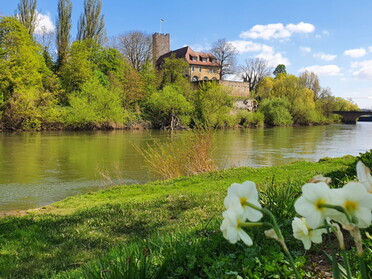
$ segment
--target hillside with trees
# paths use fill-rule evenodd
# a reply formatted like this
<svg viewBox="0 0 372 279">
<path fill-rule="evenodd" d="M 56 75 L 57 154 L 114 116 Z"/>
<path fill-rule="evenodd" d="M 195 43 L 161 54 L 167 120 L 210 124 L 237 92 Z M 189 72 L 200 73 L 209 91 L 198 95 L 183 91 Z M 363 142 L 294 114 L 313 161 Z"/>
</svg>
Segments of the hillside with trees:
<svg viewBox="0 0 372 279">
<path fill-rule="evenodd" d="M 231 44 L 223 39 L 217 41 L 211 50 L 221 62 L 221 77 L 240 70 L 242 74 L 242 79 L 250 82 L 252 98 L 257 99 L 259 109 L 255 112 L 234 109 L 234 98 L 229 95 L 229 90 L 216 83 L 204 83 L 197 90 L 190 84 L 186 76 L 188 65 L 184 60 L 173 57 L 166 58 L 162 70 L 156 70 L 151 63 L 151 37 L 143 32 L 135 31 L 125 33 L 115 38 L 114 43 L 107 44 L 104 17 L 101 12 L 101 0 L 85 0 L 83 12 L 79 19 L 77 37 L 75 41 L 71 41 L 71 16 L 73 7 L 70 0 L 59 0 L 55 39 L 56 47 L 55 55 L 49 44 L 34 35 L 35 26 L 36 0 L 20 0 L 15 17 L 0 17 L 0 118 L 0 126 L 3 130 L 84 129 L 112 129 L 142 127 L 169 129 L 185 128 L 198 126 L 221 127 L 276 125 L 303 125 L 324 124 L 338 121 L 339 117 L 332 114 L 334 110 L 358 110 L 356 105 L 341 98 L 334 97 L 327 88 L 320 88 L 318 77 L 313 73 L 306 72 L 296 76 L 286 73 L 285 65 L 278 65 L 273 73 L 266 60 L 246 60 L 244 66 L 236 67 L 237 52 Z"/>
</svg>

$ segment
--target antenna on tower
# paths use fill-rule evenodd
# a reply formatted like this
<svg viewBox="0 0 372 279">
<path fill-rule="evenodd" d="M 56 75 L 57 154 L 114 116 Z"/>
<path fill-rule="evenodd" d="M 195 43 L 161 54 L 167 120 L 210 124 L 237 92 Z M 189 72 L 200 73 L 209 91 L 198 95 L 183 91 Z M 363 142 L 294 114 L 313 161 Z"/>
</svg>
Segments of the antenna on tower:
<svg viewBox="0 0 372 279">
<path fill-rule="evenodd" d="M 164 19 L 160 19 L 160 35 L 162 32 L 162 23 L 166 22 L 165 21 Z"/>
</svg>

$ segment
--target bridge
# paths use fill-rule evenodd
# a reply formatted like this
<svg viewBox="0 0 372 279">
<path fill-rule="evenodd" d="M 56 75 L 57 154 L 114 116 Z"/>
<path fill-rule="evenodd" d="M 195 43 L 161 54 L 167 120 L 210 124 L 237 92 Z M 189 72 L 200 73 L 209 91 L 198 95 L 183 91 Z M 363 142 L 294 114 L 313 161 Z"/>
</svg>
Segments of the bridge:
<svg viewBox="0 0 372 279">
<path fill-rule="evenodd" d="M 342 122 L 348 124 L 356 124 L 357 120 L 362 116 L 367 116 L 372 117 L 372 111 L 333 111 L 333 113 L 338 114 L 342 116 Z"/>
</svg>

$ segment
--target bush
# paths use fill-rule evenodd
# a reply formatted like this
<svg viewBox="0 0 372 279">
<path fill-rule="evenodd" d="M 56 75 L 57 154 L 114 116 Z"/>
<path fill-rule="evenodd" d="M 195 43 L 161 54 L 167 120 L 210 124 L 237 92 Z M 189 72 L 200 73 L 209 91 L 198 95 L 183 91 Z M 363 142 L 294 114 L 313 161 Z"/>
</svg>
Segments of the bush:
<svg viewBox="0 0 372 279">
<path fill-rule="evenodd" d="M 274 98 L 270 99 L 264 99 L 260 104 L 259 108 L 259 112 L 263 113 L 265 120 L 266 123 L 270 125 L 277 126 L 283 126 L 292 125 L 293 123 L 292 117 L 289 111 L 290 105 L 289 101 L 285 98 Z"/>
<path fill-rule="evenodd" d="M 231 117 L 228 116 L 232 107 L 232 98 L 228 94 L 227 90 L 222 86 L 214 82 L 208 82 L 201 84 L 199 89 L 195 92 L 192 98 L 195 109 L 195 122 L 202 124 L 203 126 L 212 127 L 218 127 L 233 126 Z"/>
<path fill-rule="evenodd" d="M 245 110 L 239 110 L 236 116 L 238 124 L 244 127 L 262 127 L 264 124 L 264 115 L 260 112 L 252 112 Z"/>
<path fill-rule="evenodd" d="M 65 108 L 64 112 L 65 116 L 64 118 L 66 124 L 74 128 L 84 128 L 101 127 L 112 128 L 113 126 L 122 125 L 125 123 L 127 116 L 125 111 L 122 107 L 120 98 L 118 95 L 101 85 L 99 81 L 95 80 L 91 80 L 82 85 L 82 91 L 73 93 L 69 98 L 70 107 Z"/>
</svg>

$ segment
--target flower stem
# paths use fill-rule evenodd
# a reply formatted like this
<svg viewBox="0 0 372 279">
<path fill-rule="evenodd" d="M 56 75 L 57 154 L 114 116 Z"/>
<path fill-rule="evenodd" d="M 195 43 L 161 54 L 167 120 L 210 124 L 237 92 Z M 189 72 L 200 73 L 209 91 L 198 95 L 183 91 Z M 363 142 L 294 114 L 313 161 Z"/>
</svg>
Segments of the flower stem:
<svg viewBox="0 0 372 279">
<path fill-rule="evenodd" d="M 336 254 L 334 250 L 331 245 L 330 250 L 331 248 L 332 262 L 332 268 L 334 279 L 341 279 L 340 272 L 338 265 L 338 263 L 336 259 Z M 330 242 L 330 227 L 327 221 L 325 219 L 324 223 L 327 231 L 328 239 Z"/>
<path fill-rule="evenodd" d="M 244 227 L 256 227 L 263 226 L 267 223 L 259 223 L 247 222 L 243 222 L 245 223 L 240 223 L 239 226 L 243 228 Z"/>
<path fill-rule="evenodd" d="M 286 245 L 284 238 L 280 229 L 278 225 L 275 217 L 271 212 L 271 211 L 265 208 L 261 208 L 255 205 L 248 202 L 246 202 L 246 205 L 254 209 L 259 211 L 263 214 L 269 216 L 270 220 L 271 218 L 272 223 L 265 223 L 271 226 L 274 230 L 278 238 L 277 241 L 279 242 L 288 258 L 291 265 L 295 274 L 296 279 L 300 279 L 301 277 L 297 269 L 293 258 L 291 254 Z"/>
<path fill-rule="evenodd" d="M 348 221 L 348 222 L 352 223 L 356 223 L 354 222 L 358 220 L 352 220 L 355 218 L 350 217 L 350 216 L 344 207 L 336 205 L 326 204 L 321 204 L 320 203 L 319 208 L 328 208 L 336 210 L 344 214 L 346 217 Z"/>
</svg>

